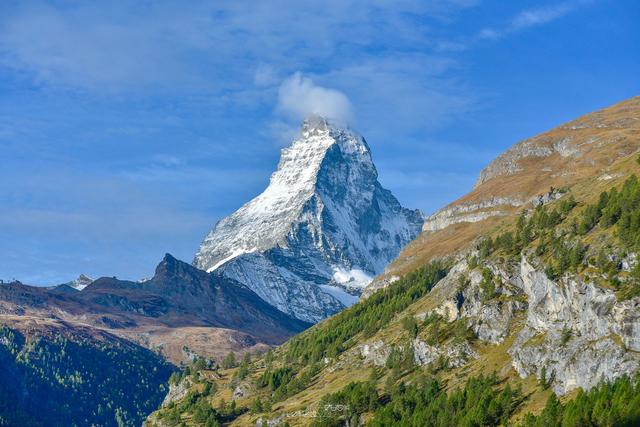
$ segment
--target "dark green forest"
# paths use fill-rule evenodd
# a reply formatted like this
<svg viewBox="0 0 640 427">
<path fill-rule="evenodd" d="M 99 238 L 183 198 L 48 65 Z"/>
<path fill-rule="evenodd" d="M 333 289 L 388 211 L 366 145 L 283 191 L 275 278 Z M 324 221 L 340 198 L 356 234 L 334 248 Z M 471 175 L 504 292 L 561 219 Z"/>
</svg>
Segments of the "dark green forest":
<svg viewBox="0 0 640 427">
<path fill-rule="evenodd" d="M 623 377 L 613 382 L 603 383 L 587 392 L 580 391 L 575 399 L 571 400 L 563 405 L 554 394 L 550 396 L 542 413 L 537 416 L 527 415 L 523 423 L 523 427 L 570 427 L 593 426 L 640 426 L 640 376 L 636 375 L 633 379 L 628 377 Z"/>
<path fill-rule="evenodd" d="M 357 425 L 362 414 L 373 414 L 366 426 L 377 427 L 393 426 L 404 427 L 471 427 L 512 425 L 509 421 L 523 399 L 522 391 L 501 384 L 494 375 L 469 378 L 463 388 L 448 392 L 437 379 L 424 377 L 411 384 L 398 383 L 386 393 L 379 393 L 374 382 L 351 383 L 339 392 L 325 396 L 320 404 L 320 409 L 314 422 L 313 427 L 336 427 L 346 425 Z M 519 427 L 575 427 L 636 426 L 640 425 L 640 375 L 634 378 L 623 377 L 613 382 L 604 382 L 588 392 L 580 391 L 576 398 L 564 404 L 552 393 L 540 415 L 527 414 Z"/>
<path fill-rule="evenodd" d="M 139 426 L 149 413 L 157 408 L 166 394 L 166 383 L 174 368 L 152 352 L 116 338 L 98 339 L 82 334 L 67 337 L 57 334 L 27 338 L 17 330 L 2 326 L 0 332 L 0 426 Z"/>
<path fill-rule="evenodd" d="M 318 327 L 313 328 L 291 339 L 287 346 L 286 355 L 288 362 L 295 362 L 305 365 L 317 362 L 326 357 L 335 357 L 347 349 L 349 340 L 360 333 L 370 336 L 389 323 L 392 318 L 415 301 L 428 293 L 435 284 L 447 274 L 447 268 L 442 262 L 434 261 L 426 266 L 408 274 L 383 291 L 376 292 L 370 297 L 332 317 Z"/>
</svg>

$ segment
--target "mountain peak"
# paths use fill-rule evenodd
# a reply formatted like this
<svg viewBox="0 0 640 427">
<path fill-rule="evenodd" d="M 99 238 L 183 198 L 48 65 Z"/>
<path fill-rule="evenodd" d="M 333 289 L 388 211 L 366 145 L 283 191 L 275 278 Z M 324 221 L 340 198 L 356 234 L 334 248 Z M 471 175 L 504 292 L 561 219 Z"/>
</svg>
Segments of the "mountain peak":
<svg viewBox="0 0 640 427">
<path fill-rule="evenodd" d="M 69 282 L 64 284 L 65 285 L 69 286 L 79 291 L 84 289 L 94 281 L 94 280 L 90 278 L 84 274 L 80 274 L 78 278 Z"/>
<path fill-rule="evenodd" d="M 362 137 L 345 122 L 343 121 L 312 113 L 305 118 L 301 124 L 300 133 L 297 139 L 293 141 L 289 148 L 300 142 L 308 142 L 309 138 L 318 137 L 325 137 L 333 139 L 335 143 L 340 143 L 350 139 L 352 142 L 363 143 L 366 147 L 366 143 Z"/>
<path fill-rule="evenodd" d="M 264 299 L 284 311 L 306 321 L 317 321 L 354 302 L 361 287 L 382 270 L 386 264 L 398 254 L 401 247 L 416 236 L 422 224 L 421 215 L 403 208 L 395 198 L 379 184 L 369 148 L 363 137 L 345 125 L 319 115 L 310 115 L 302 124 L 299 137 L 282 150 L 279 164 L 264 192 L 218 223 L 205 238 L 194 259 L 194 266 L 207 271 L 221 269 L 230 277 L 248 286 Z"/>
<path fill-rule="evenodd" d="M 193 266 L 177 259 L 170 254 L 166 253 L 161 262 L 157 265 L 153 279 L 164 278 L 172 276 L 187 274 L 191 270 L 195 270 Z"/>
<path fill-rule="evenodd" d="M 312 113 L 304 120 L 301 127 L 302 133 L 306 132 L 319 131 L 319 132 L 326 131 L 331 127 L 330 121 L 326 118 L 317 114 Z"/>
<path fill-rule="evenodd" d="M 177 259 L 170 254 L 166 252 L 161 262 L 164 263 L 173 263 L 179 260 L 177 260 Z"/>
</svg>

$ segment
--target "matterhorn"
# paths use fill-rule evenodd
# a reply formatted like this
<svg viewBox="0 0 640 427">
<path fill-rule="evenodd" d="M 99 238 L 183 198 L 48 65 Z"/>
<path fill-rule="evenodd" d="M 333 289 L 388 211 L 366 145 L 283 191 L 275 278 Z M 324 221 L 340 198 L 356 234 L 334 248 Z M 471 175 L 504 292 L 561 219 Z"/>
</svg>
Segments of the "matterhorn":
<svg viewBox="0 0 640 427">
<path fill-rule="evenodd" d="M 268 187 L 259 195 L 232 214 L 220 220 L 204 239 L 194 259 L 194 266 L 210 272 L 215 270 L 249 287 L 263 299 L 280 310 L 302 320 L 316 322 L 356 302 L 362 290 L 421 230 L 423 218 L 419 211 L 403 208 L 391 192 L 382 187 L 367 144 L 364 138 L 345 125 L 313 114 L 303 122 L 299 137 L 288 147 L 282 150 L 277 170 L 272 174 Z"/>
</svg>

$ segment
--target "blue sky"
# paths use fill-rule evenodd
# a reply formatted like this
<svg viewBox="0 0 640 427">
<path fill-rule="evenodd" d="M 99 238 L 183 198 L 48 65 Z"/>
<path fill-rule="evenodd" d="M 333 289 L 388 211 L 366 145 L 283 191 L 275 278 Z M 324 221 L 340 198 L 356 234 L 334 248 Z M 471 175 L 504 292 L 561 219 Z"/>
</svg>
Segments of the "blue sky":
<svg viewBox="0 0 640 427">
<path fill-rule="evenodd" d="M 576 0 L 561 1 L 397 0 L 300 2 L 182 1 L 38 2 L 3 0 L 0 11 L 0 278 L 17 278 L 26 283 L 49 284 L 66 281 L 82 273 L 136 279 L 150 275 L 165 251 L 190 262 L 202 237 L 220 217 L 230 213 L 265 187 L 280 152 L 309 108 L 346 118 L 368 139 L 383 185 L 392 190 L 405 206 L 431 212 L 469 191 L 481 167 L 513 143 L 576 117 L 640 93 L 640 3 L 636 1 Z"/>
</svg>

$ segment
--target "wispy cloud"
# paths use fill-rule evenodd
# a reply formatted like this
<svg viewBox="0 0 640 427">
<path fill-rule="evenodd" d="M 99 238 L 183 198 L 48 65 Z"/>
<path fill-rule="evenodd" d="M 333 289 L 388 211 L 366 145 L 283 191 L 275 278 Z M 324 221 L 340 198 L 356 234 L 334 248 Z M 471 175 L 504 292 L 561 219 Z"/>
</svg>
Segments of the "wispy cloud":
<svg viewBox="0 0 640 427">
<path fill-rule="evenodd" d="M 360 121 L 365 122 L 372 138 L 383 138 L 390 133 L 400 135 L 442 127 L 474 108 L 476 101 L 474 91 L 455 77 L 460 65 L 457 61 L 446 57 L 419 53 L 391 54 L 381 55 L 374 60 L 364 60 L 357 64 L 349 64 L 317 77 L 320 82 L 330 82 L 338 88 L 344 89 L 357 107 L 357 114 Z"/>
<path fill-rule="evenodd" d="M 398 1 L 330 0 L 323 2 L 299 2 L 292 0 L 261 2 L 228 1 L 210 2 L 197 0 L 189 3 L 189 8 L 179 1 L 165 0 L 157 2 L 77 2 L 59 8 L 43 1 L 6 3 L 0 6 L 0 71 L 11 70 L 33 78 L 40 85 L 99 93 L 133 94 L 167 92 L 211 97 L 221 103 L 240 105 L 249 108 L 265 108 L 298 116 L 316 108 L 336 110 L 341 116 L 352 117 L 352 110 L 363 111 L 364 122 L 379 123 L 394 115 L 397 126 L 406 125 L 407 132 L 448 122 L 473 102 L 473 94 L 464 92 L 451 76 L 450 59 L 437 52 L 427 55 L 440 41 L 432 30 L 432 22 L 443 22 L 462 10 L 475 6 L 478 0 L 410 0 Z M 343 97 L 321 88 L 329 88 L 342 93 Z M 403 119 L 401 112 L 410 113 L 409 118 Z M 310 86 L 310 78 L 318 88 Z"/>
<path fill-rule="evenodd" d="M 148 85 L 167 89 L 194 90 L 226 90 L 249 82 L 255 77 L 257 82 L 271 82 L 270 76 L 282 69 L 284 75 L 353 48 L 370 45 L 383 48 L 398 44 L 412 45 L 415 49 L 428 42 L 427 31 L 413 18 L 444 15 L 469 6 L 473 1 L 446 0 L 389 2 L 385 1 L 335 0 L 302 3 L 290 0 L 267 2 L 222 1 L 218 2 L 192 1 L 187 8 L 181 1 L 166 0 L 157 2 L 120 1 L 116 2 L 73 2 L 59 8 L 45 2 L 4 2 L 0 7 L 0 62 L 3 66 L 27 72 L 42 83 L 93 89 L 128 90 Z"/>
<path fill-rule="evenodd" d="M 493 40 L 502 38 L 510 34 L 525 30 L 533 27 L 546 24 L 561 18 L 572 12 L 591 0 L 572 0 L 557 4 L 543 7 L 528 9 L 522 11 L 513 17 L 503 27 L 487 27 L 481 30 L 478 34 L 478 39 L 489 39 Z"/>
</svg>

